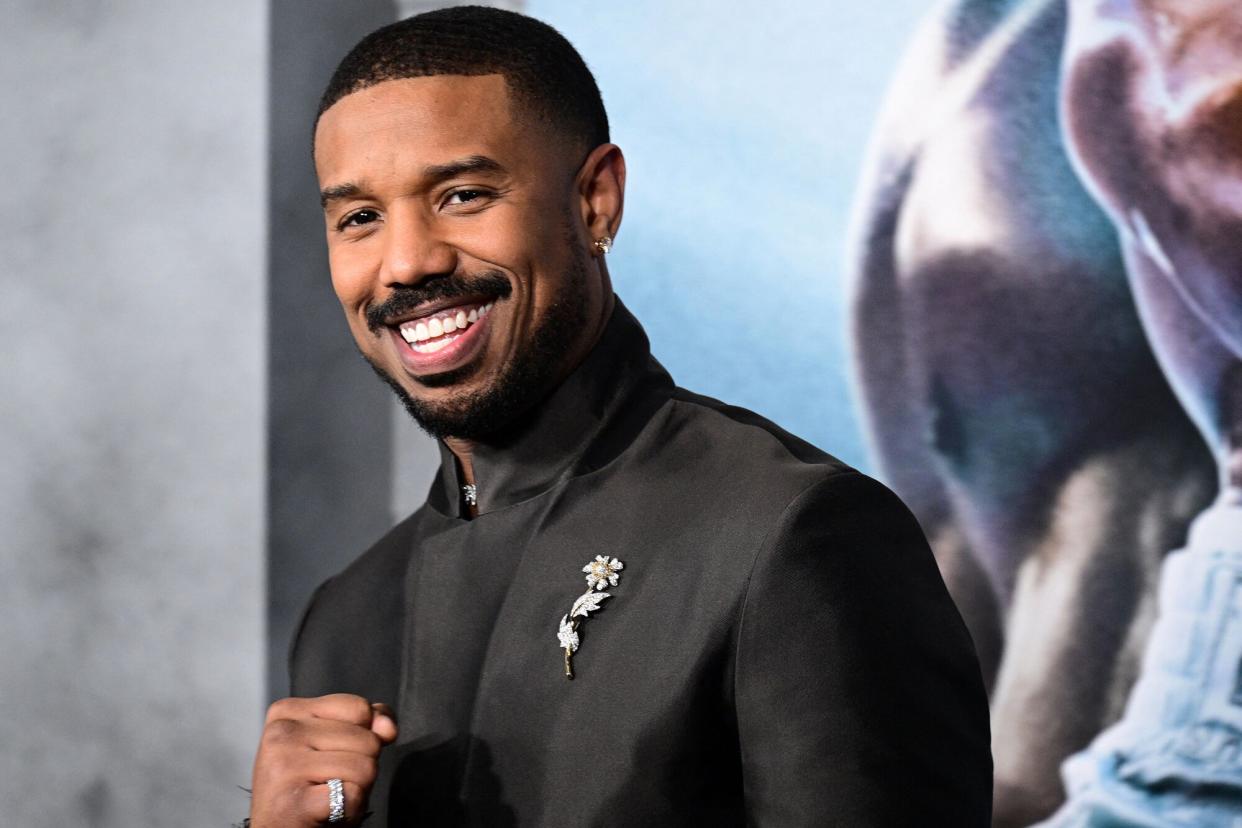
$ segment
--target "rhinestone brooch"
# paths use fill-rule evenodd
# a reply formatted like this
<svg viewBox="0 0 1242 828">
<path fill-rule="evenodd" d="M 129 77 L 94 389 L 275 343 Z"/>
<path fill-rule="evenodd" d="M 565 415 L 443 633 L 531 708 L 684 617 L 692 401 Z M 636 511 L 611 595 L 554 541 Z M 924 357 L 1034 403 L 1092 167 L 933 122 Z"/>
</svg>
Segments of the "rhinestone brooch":
<svg viewBox="0 0 1242 828">
<path fill-rule="evenodd" d="M 587 618 L 591 612 L 598 610 L 605 599 L 611 597 L 611 593 L 603 591 L 608 586 L 617 586 L 620 572 L 624 567 L 623 563 L 616 558 L 600 555 L 582 569 L 586 576 L 587 590 L 573 602 L 570 613 L 562 617 L 558 631 L 558 641 L 564 653 L 564 668 L 566 678 L 572 680 L 574 676 L 572 665 L 572 657 L 579 647 L 580 641 L 578 630 L 581 620 Z"/>
</svg>

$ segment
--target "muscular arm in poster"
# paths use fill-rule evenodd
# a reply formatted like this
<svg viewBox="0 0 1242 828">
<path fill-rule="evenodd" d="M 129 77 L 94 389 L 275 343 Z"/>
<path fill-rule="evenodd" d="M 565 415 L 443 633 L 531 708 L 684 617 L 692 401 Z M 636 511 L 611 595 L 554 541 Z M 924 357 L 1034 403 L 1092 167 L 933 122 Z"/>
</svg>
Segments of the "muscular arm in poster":
<svg viewBox="0 0 1242 828">
<path fill-rule="evenodd" d="M 1234 824 L 1242 798 L 1242 770 L 1236 747 L 1242 728 L 1238 671 L 1242 650 L 1235 586 L 1242 574 L 1242 449 L 1242 97 L 1242 7 L 1229 0 L 1177 3 L 1160 0 L 1108 3 L 1072 2 L 1061 99 L 1068 142 L 1082 176 L 1117 227 L 1125 249 L 1128 274 L 1146 331 L 1177 394 L 1207 441 L 1218 463 L 1223 496 L 1197 519 L 1184 547 L 1166 558 L 1160 582 L 1160 615 L 1148 643 L 1142 671 L 1122 719 L 1064 766 L 1070 801 L 1048 825 L 1200 826 Z"/>
<path fill-rule="evenodd" d="M 1054 811 L 1063 796 L 1058 766 L 1119 716 L 1150 626 L 1159 559 L 1184 538 L 1186 524 L 1206 500 L 1212 483 L 1210 458 L 1155 362 L 1135 308 L 1115 228 L 1084 188 L 1064 146 L 1056 113 L 1067 8 L 1061 0 L 1004 3 L 962 0 L 936 7 L 902 63 L 873 142 L 871 169 L 859 194 L 855 271 L 855 336 L 861 386 L 879 473 L 910 504 L 929 535 L 945 577 L 984 653 L 1004 647 L 992 689 L 997 825 L 1026 826 Z M 982 572 L 995 601 L 989 625 L 985 590 L 971 588 L 963 562 Z"/>
</svg>

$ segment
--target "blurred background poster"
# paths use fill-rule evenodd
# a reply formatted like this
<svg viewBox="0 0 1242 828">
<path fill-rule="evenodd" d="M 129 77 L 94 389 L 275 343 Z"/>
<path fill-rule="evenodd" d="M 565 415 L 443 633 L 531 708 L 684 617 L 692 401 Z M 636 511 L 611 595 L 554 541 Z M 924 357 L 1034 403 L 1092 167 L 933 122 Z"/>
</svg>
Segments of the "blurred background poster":
<svg viewBox="0 0 1242 828">
<path fill-rule="evenodd" d="M 976 642 L 992 695 L 997 825 L 1234 826 L 1242 817 L 1242 525 L 1236 493 L 1242 472 L 1242 9 L 1233 0 L 1076 2 L 631 2 L 608 8 L 562 0 L 496 3 L 549 21 L 578 47 L 595 73 L 630 169 L 626 219 L 609 262 L 618 292 L 647 328 L 656 354 L 683 386 L 751 408 L 890 484 L 917 513 Z M 9 343 L 0 398 L 0 597 L 8 618 L 0 633 L 0 797 L 9 823 L 33 826 L 220 826 L 245 816 L 250 765 L 266 702 L 285 693 L 284 648 L 309 592 L 423 500 L 437 454 L 357 356 L 329 284 L 308 139 L 318 96 L 336 62 L 359 37 L 388 21 L 446 3 L 342 0 L 144 4 L 133 0 L 14 0 L 0 36 L 9 196 L 0 201 L 4 296 L 0 320 Z"/>
</svg>

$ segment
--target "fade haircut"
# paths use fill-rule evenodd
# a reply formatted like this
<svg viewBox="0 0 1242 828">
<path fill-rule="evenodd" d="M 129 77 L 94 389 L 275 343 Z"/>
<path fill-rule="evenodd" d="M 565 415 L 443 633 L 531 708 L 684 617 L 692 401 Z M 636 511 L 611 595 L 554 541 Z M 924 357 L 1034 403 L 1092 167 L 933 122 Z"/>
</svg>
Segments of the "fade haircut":
<svg viewBox="0 0 1242 828">
<path fill-rule="evenodd" d="M 337 67 L 320 101 L 317 118 L 340 99 L 352 93 L 389 80 L 440 75 L 503 75 L 518 115 L 531 117 L 565 138 L 584 153 L 610 140 L 607 116 L 596 82 L 581 56 L 563 36 L 548 24 L 514 12 L 479 6 L 457 6 L 425 13 L 382 27 L 359 42 Z"/>
</svg>

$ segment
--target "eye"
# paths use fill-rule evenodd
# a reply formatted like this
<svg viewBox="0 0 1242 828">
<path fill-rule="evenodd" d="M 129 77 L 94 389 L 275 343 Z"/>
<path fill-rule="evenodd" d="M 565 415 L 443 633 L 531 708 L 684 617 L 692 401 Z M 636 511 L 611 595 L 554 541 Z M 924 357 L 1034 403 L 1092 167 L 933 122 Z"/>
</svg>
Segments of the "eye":
<svg viewBox="0 0 1242 828">
<path fill-rule="evenodd" d="M 477 202 L 491 195 L 490 191 L 476 188 L 465 188 L 450 192 L 446 197 L 444 202 L 446 206 L 462 205 Z"/>
<path fill-rule="evenodd" d="M 361 209 L 345 216 L 338 225 L 338 229 L 344 229 L 349 227 L 360 226 L 372 223 L 378 220 L 379 216 L 378 212 L 372 209 Z"/>
</svg>

